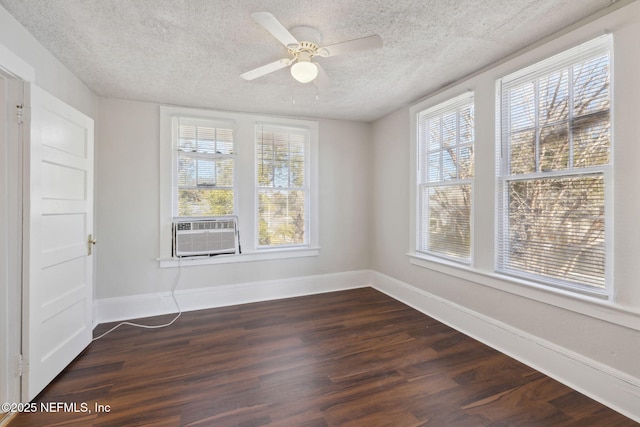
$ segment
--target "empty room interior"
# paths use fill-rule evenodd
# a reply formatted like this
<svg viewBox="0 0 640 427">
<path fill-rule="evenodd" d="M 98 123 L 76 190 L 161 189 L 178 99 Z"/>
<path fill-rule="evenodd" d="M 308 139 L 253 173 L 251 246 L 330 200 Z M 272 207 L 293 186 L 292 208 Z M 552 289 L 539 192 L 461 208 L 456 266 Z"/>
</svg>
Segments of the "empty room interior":
<svg viewBox="0 0 640 427">
<path fill-rule="evenodd" d="M 640 167 L 640 2 L 629 0 L 418 1 L 414 0 L 245 1 L 195 0 L 0 0 L 0 297 L 0 426 L 88 425 L 354 426 L 481 425 L 636 425 L 640 419 Z"/>
</svg>

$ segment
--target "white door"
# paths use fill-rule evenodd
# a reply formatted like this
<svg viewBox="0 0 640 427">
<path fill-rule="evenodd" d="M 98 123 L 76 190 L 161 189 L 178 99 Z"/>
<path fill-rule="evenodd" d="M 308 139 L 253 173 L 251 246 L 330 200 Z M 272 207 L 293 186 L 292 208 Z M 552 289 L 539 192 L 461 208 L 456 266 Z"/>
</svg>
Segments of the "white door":
<svg viewBox="0 0 640 427">
<path fill-rule="evenodd" d="M 93 120 L 31 84 L 30 143 L 26 144 L 25 193 L 23 302 L 23 354 L 25 367 L 22 388 L 23 400 L 31 400 L 92 341 L 92 324 L 93 265 L 89 241 L 93 232 Z"/>
</svg>

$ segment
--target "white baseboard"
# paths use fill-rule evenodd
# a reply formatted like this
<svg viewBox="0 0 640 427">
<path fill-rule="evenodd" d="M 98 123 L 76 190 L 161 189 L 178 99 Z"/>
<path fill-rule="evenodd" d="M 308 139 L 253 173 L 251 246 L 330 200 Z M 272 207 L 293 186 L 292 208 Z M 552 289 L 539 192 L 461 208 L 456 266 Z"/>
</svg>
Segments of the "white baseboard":
<svg viewBox="0 0 640 427">
<path fill-rule="evenodd" d="M 370 279 L 372 287 L 432 317 L 549 376 L 636 421 L 640 422 L 640 379 L 628 375 L 579 354 L 454 303 L 377 272 L 370 272 Z"/>
<path fill-rule="evenodd" d="M 356 288 L 369 286 L 369 271 L 365 270 L 355 271 L 265 281 L 182 290 L 176 290 L 175 296 L 182 311 L 189 311 L 301 296 Z M 174 313 L 178 311 L 170 292 L 164 292 L 134 296 L 100 299 L 94 302 L 94 324 L 119 321 Z"/>
</svg>

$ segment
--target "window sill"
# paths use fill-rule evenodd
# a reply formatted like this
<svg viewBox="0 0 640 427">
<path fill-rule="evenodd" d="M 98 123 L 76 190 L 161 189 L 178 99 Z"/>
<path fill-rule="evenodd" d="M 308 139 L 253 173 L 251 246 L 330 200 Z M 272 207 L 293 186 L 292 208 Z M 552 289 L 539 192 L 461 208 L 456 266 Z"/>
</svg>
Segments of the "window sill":
<svg viewBox="0 0 640 427">
<path fill-rule="evenodd" d="M 210 265 L 237 263 L 271 260 L 318 256 L 320 251 L 319 247 L 314 248 L 280 249 L 273 249 L 256 252 L 239 254 L 224 254 L 207 257 L 189 257 L 179 258 L 175 257 L 167 258 L 157 258 L 160 268 L 168 268 Z"/>
<path fill-rule="evenodd" d="M 560 288 L 545 285 L 515 277 L 497 273 L 492 271 L 485 271 L 466 265 L 410 252 L 407 254 L 410 264 L 499 290 L 571 311 L 624 326 L 636 330 L 640 330 L 638 319 L 640 315 L 639 311 L 622 306 L 604 295 L 587 295 Z"/>
</svg>

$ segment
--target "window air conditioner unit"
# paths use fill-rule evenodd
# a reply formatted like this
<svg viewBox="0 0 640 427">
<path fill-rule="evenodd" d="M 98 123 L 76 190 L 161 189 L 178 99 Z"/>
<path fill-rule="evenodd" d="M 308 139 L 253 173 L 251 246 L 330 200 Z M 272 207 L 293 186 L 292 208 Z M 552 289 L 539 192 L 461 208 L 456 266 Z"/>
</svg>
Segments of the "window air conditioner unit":
<svg viewBox="0 0 640 427">
<path fill-rule="evenodd" d="M 239 248 L 237 224 L 237 217 L 212 217 L 208 218 L 175 219 L 173 225 L 173 252 L 175 257 L 209 256 L 223 254 L 235 254 L 239 253 Z"/>
</svg>

